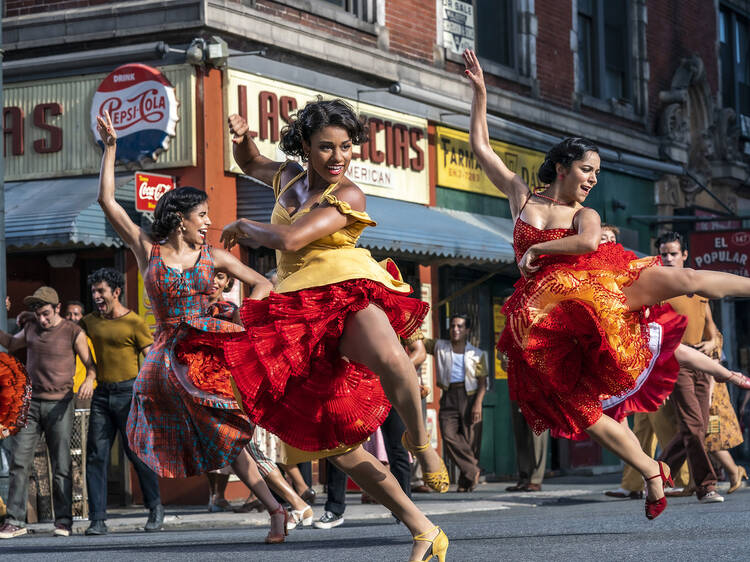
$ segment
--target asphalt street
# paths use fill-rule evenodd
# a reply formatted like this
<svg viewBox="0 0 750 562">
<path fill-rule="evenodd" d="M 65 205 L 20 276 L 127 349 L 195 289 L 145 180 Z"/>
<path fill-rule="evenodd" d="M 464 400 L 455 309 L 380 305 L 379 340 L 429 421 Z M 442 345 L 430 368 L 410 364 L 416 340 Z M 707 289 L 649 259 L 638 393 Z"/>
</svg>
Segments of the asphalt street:
<svg viewBox="0 0 750 562">
<path fill-rule="evenodd" d="M 452 513 L 432 514 L 433 520 L 444 528 L 451 541 L 448 557 L 450 561 L 509 560 L 560 561 L 655 560 L 750 560 L 750 489 L 741 489 L 721 504 L 702 505 L 694 497 L 670 499 L 668 510 L 653 522 L 646 520 L 642 501 L 605 499 L 602 492 L 608 485 L 579 486 L 574 483 L 554 486 L 539 494 L 509 495 L 496 485 L 482 489 L 471 500 L 465 495 L 451 494 L 457 507 Z M 177 529 L 151 534 L 139 532 L 116 532 L 104 537 L 73 536 L 68 538 L 55 538 L 43 533 L 0 542 L 0 559 L 5 560 L 178 560 L 183 562 L 203 560 L 314 561 L 384 561 L 405 560 L 409 552 L 410 538 L 405 528 L 383 513 L 381 517 L 365 519 L 348 518 L 343 526 L 329 530 L 306 529 L 292 532 L 283 545 L 264 545 L 267 526 Z M 445 502 L 446 496 L 428 495 L 419 502 L 429 511 L 431 502 Z M 472 510 L 472 505 L 481 506 L 481 511 Z"/>
</svg>

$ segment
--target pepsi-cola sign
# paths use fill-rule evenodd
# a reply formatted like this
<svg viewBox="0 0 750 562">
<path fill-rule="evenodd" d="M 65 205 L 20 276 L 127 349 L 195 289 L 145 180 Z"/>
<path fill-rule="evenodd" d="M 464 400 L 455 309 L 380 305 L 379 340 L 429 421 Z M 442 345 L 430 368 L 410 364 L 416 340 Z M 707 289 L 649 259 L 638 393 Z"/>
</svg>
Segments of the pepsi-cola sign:
<svg viewBox="0 0 750 562">
<path fill-rule="evenodd" d="M 144 172 L 135 172 L 135 197 L 136 207 L 137 211 L 153 212 L 159 199 L 167 192 L 175 188 L 175 182 L 173 177 L 169 176 Z"/>
<path fill-rule="evenodd" d="M 91 128 L 99 145 L 103 146 L 96 129 L 96 116 L 108 111 L 117 134 L 117 160 L 124 163 L 156 160 L 160 152 L 167 150 L 171 137 L 175 136 L 176 124 L 178 120 L 178 104 L 173 86 L 159 70 L 142 64 L 126 64 L 112 71 L 101 83 L 94 94 L 91 110 Z"/>
</svg>

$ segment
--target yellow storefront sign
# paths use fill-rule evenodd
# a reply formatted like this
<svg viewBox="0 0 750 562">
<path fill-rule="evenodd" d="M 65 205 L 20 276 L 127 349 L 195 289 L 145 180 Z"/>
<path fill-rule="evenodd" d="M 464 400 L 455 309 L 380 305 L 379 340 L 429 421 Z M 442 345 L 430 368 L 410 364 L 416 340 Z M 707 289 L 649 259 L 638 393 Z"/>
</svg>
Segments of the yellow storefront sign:
<svg viewBox="0 0 750 562">
<path fill-rule="evenodd" d="M 443 127 L 437 127 L 437 182 L 439 186 L 499 197 L 506 197 L 492 183 L 482 171 L 470 145 L 468 133 Z M 493 149 L 511 170 L 519 175 L 530 188 L 542 187 L 536 174 L 544 159 L 544 153 L 495 140 L 490 141 Z"/>
<path fill-rule="evenodd" d="M 140 272 L 138 272 L 138 313 L 144 320 L 152 333 L 155 331 L 157 322 L 153 313 L 150 301 L 147 293 L 145 289 L 144 281 Z"/>
<path fill-rule="evenodd" d="M 493 298 L 493 323 L 495 348 L 494 352 L 495 358 L 495 379 L 507 379 L 507 373 L 504 368 L 499 354 L 496 350 L 496 347 L 501 334 L 505 327 L 506 322 L 506 318 L 502 311 L 502 300 L 499 298 Z"/>
<path fill-rule="evenodd" d="M 364 190 L 367 194 L 429 205 L 429 185 L 427 123 L 425 119 L 352 100 L 343 99 L 351 104 L 360 116 L 366 119 L 370 138 L 364 145 L 354 147 L 354 154 L 346 175 Z M 336 96 L 236 70 L 228 70 L 225 106 L 229 114 L 238 113 L 248 120 L 251 135 L 263 155 L 279 162 L 287 158 L 278 148 L 280 132 L 297 110 L 320 97 L 333 100 Z M 237 173 L 241 173 L 232 156 L 231 138 L 227 134 L 225 170 Z"/>
</svg>

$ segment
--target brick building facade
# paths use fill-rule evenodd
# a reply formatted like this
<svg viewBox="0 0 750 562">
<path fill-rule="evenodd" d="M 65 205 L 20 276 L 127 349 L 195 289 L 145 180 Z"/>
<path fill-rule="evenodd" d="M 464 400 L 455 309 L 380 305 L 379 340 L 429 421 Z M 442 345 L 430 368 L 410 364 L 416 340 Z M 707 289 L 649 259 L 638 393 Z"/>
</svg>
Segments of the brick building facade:
<svg viewBox="0 0 750 562">
<path fill-rule="evenodd" d="M 222 125 L 225 114 L 240 107 L 236 88 L 257 77 L 279 84 L 346 98 L 355 104 L 397 113 L 382 121 L 411 118 L 423 120 L 427 139 L 424 195 L 399 196 L 400 183 L 387 199 L 415 202 L 482 223 L 501 237 L 508 235 L 510 214 L 506 200 L 474 183 L 457 186 L 446 181 L 441 156 L 441 138 L 463 139 L 468 127 L 469 86 L 463 77 L 460 50 L 464 45 L 475 45 L 487 75 L 491 136 L 506 153 L 525 154 L 530 163 L 548 149 L 553 139 L 572 135 L 590 137 L 607 151 L 599 184 L 588 200 L 605 221 L 621 226 L 624 244 L 647 253 L 658 230 L 672 226 L 665 218 L 677 213 L 685 217 L 750 213 L 750 124 L 749 1 L 743 0 L 144 0 L 135 2 L 6 0 L 3 4 L 3 46 L 9 66 L 35 61 L 8 80 L 43 80 L 80 73 L 107 72 L 127 60 L 124 49 L 162 40 L 175 50 L 185 50 L 199 37 L 217 46 L 216 36 L 228 43 L 227 72 L 208 64 L 195 66 L 197 160 L 191 168 L 173 171 L 174 175 L 220 194 L 224 208 L 214 222 L 218 227 L 238 215 L 261 217 L 269 202 L 230 169 Z M 474 315 L 474 342 L 490 351 L 499 330 L 493 308 L 518 275 L 511 258 L 445 254 L 439 249 L 416 250 L 409 244 L 430 236 L 405 227 L 401 243 L 372 243 L 373 254 L 400 256 L 411 280 L 433 304 L 432 333 L 445 333 L 446 319 L 456 309 Z M 513 472 L 512 439 L 508 422 L 508 402 L 501 371 L 494 365 L 495 384 L 487 399 L 483 464 L 490 472 Z M 722 303 L 719 315 L 724 331 L 747 335 L 750 331 L 737 317 L 743 305 Z M 185 64 L 185 56 L 174 51 L 137 59 L 150 65 Z M 741 338 L 727 337 L 729 361 L 736 365 L 743 359 Z M 580 461 L 562 446 L 552 462 L 565 467 Z M 62 62 L 53 70 L 41 64 L 48 56 L 58 56 Z M 271 264 L 271 255 L 250 256 L 260 268 Z M 687 221 L 673 224 L 687 233 L 702 224 Z M 110 49 L 113 56 L 84 56 Z"/>
</svg>

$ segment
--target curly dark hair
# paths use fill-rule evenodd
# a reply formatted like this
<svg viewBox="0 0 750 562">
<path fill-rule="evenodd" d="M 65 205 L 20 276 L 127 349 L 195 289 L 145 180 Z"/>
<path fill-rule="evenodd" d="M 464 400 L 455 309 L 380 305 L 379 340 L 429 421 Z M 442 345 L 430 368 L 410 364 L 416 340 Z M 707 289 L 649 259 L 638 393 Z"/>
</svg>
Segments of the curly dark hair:
<svg viewBox="0 0 750 562">
<path fill-rule="evenodd" d="M 569 137 L 555 145 L 548 151 L 543 162 L 538 171 L 538 179 L 544 184 L 550 184 L 554 182 L 557 176 L 556 165 L 558 163 L 562 164 L 565 168 L 569 169 L 574 161 L 580 160 L 584 157 L 585 153 L 591 151 L 599 153 L 599 148 L 591 141 L 587 139 L 579 137 Z"/>
<path fill-rule="evenodd" d="M 678 242 L 680 246 L 680 250 L 683 251 L 687 250 L 686 242 L 684 238 L 680 233 L 673 231 L 669 231 L 661 234 L 656 240 L 655 244 L 657 252 L 662 244 L 666 244 L 672 242 Z"/>
<path fill-rule="evenodd" d="M 88 276 L 87 281 L 89 287 L 101 282 L 105 282 L 113 292 L 118 288 L 120 288 L 120 292 L 119 299 L 122 299 L 125 283 L 124 275 L 116 269 L 104 267 L 95 271 Z"/>
<path fill-rule="evenodd" d="M 368 129 L 349 104 L 339 99 L 309 102 L 303 109 L 297 112 L 288 125 L 283 128 L 281 132 L 280 148 L 287 155 L 300 157 L 304 161 L 308 160 L 303 148 L 303 141 L 309 144 L 312 135 L 328 126 L 336 126 L 344 128 L 348 133 L 353 144 L 358 145 L 362 144 L 368 140 Z"/>
<path fill-rule="evenodd" d="M 200 204 L 207 200 L 207 193 L 194 187 L 184 186 L 167 192 L 158 200 L 154 213 L 154 221 L 151 228 L 151 236 L 156 241 L 164 240 L 175 229 L 180 225 L 183 216 L 187 214 Z"/>
</svg>

